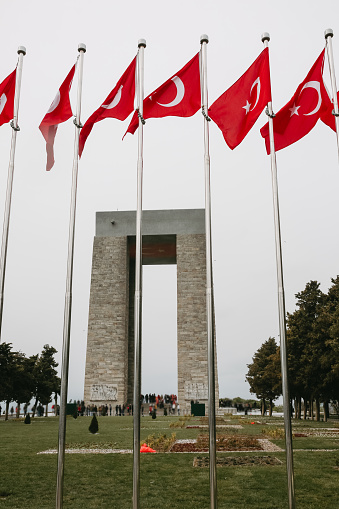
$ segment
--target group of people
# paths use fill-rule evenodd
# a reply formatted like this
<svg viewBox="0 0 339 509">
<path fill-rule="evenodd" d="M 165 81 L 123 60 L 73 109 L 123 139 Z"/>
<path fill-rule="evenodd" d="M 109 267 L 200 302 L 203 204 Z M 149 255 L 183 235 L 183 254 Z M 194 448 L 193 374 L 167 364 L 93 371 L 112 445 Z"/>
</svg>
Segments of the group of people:
<svg viewBox="0 0 339 509">
<path fill-rule="evenodd" d="M 151 415 L 159 409 L 163 409 L 164 415 L 174 415 L 176 414 L 180 416 L 180 406 L 177 400 L 177 395 L 172 394 L 170 395 L 159 395 L 153 394 L 140 395 L 140 406 L 143 417 L 147 411 L 144 405 L 149 405 L 148 410 L 148 414 Z M 102 416 L 118 416 L 133 415 L 133 405 L 131 404 L 116 405 L 114 408 L 111 404 L 106 404 L 98 406 L 93 404 L 85 406 L 84 402 L 82 401 L 77 403 L 77 409 L 78 415 L 82 415 L 91 416 L 95 414 Z"/>
<path fill-rule="evenodd" d="M 144 403 L 148 404 L 157 405 L 158 408 L 163 408 L 166 406 L 176 404 L 177 400 L 177 395 L 172 394 L 170 395 L 165 394 L 164 396 L 162 395 L 155 395 L 155 393 L 151 394 L 141 395 L 141 404 Z"/>
</svg>

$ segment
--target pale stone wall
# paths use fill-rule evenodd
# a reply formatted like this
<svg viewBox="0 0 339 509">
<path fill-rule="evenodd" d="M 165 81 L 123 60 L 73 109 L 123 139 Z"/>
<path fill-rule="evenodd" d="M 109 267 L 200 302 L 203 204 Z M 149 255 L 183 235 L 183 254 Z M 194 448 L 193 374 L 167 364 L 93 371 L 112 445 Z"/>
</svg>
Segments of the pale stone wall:
<svg viewBox="0 0 339 509">
<path fill-rule="evenodd" d="M 88 331 L 84 399 L 86 405 L 93 404 L 111 403 L 113 405 L 125 403 L 127 398 L 128 348 L 128 312 L 129 278 L 129 263 L 127 249 L 127 237 L 94 237 Z"/>
<path fill-rule="evenodd" d="M 177 301 L 178 367 L 178 400 L 183 410 L 190 411 L 190 400 L 197 400 L 206 405 L 205 410 L 208 411 L 208 376 L 207 343 L 206 300 L 206 259 L 205 238 L 204 234 L 177 235 Z M 216 351 L 215 354 L 216 400 L 217 409 L 219 404 L 219 391 L 217 373 Z M 216 348 L 215 334 L 214 343 Z"/>
</svg>

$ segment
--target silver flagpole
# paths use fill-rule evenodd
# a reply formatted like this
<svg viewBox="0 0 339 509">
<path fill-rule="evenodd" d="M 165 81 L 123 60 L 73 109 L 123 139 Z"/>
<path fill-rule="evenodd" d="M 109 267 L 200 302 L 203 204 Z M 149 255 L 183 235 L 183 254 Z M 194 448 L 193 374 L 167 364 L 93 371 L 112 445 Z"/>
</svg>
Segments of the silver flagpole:
<svg viewBox="0 0 339 509">
<path fill-rule="evenodd" d="M 213 313 L 213 296 L 212 273 L 212 253 L 211 230 L 211 203 L 210 180 L 210 164 L 209 147 L 208 104 L 207 81 L 207 44 L 209 40 L 208 36 L 205 34 L 200 37 L 201 49 L 201 73 L 202 111 L 204 118 L 204 161 L 205 183 L 205 224 L 206 246 L 206 300 L 207 322 L 207 338 L 208 360 L 208 404 L 209 426 L 210 492 L 210 505 L 211 509 L 217 509 L 217 488 L 216 465 L 216 434 L 215 411 L 215 363 L 214 340 Z"/>
<path fill-rule="evenodd" d="M 75 222 L 78 172 L 79 138 L 81 126 L 80 120 L 81 110 L 82 82 L 83 72 L 83 60 L 86 49 L 86 44 L 78 44 L 79 57 L 77 103 L 76 115 L 74 120 L 75 128 L 74 153 L 72 176 L 71 201 L 70 208 L 69 234 L 66 285 L 64 313 L 63 343 L 61 381 L 60 406 L 58 448 L 57 484 L 56 495 L 56 509 L 62 509 L 63 505 L 64 463 L 65 453 L 66 419 L 66 412 L 69 366 L 70 335 L 71 323 L 72 297 L 73 262 L 74 252 Z"/>
<path fill-rule="evenodd" d="M 337 145 L 338 151 L 338 158 L 339 156 L 339 112 L 338 105 L 337 90 L 335 72 L 333 54 L 332 44 L 333 30 L 331 29 L 326 29 L 324 35 L 325 35 L 328 58 L 330 75 L 332 89 L 332 93 L 334 106 L 333 114 L 334 114 L 336 129 Z"/>
<path fill-rule="evenodd" d="M 137 186 L 136 238 L 135 269 L 135 288 L 134 311 L 134 382 L 133 405 L 133 509 L 140 509 L 140 406 L 141 384 L 141 327 L 142 305 L 142 194 L 143 172 L 143 126 L 144 122 L 143 115 L 144 83 L 144 50 L 147 42 L 143 39 L 138 40 L 138 46 L 137 93 L 137 97 L 139 121 L 138 138 Z"/>
<path fill-rule="evenodd" d="M 5 207 L 3 227 L 0 264 L 0 341 L 1 343 L 2 322 L 3 312 L 4 292 L 5 274 L 6 270 L 7 252 L 9 229 L 11 206 L 14 166 L 17 133 L 20 129 L 18 125 L 18 116 L 21 82 L 23 61 L 23 57 L 26 53 L 26 49 L 24 46 L 20 46 L 17 52 L 19 56 L 16 73 L 15 93 L 14 102 L 14 108 L 13 119 L 10 124 L 12 128 L 12 135 L 8 173 Z"/>
<path fill-rule="evenodd" d="M 278 297 L 280 343 L 281 366 L 284 420 L 285 433 L 286 455 L 289 507 L 291 509 L 295 509 L 294 475 L 293 466 L 293 456 L 292 437 L 291 416 L 290 401 L 288 383 L 287 360 L 286 335 L 286 320 L 282 256 L 280 222 L 278 191 L 277 170 L 273 126 L 273 113 L 272 102 L 269 101 L 267 109 L 269 120 L 270 154 L 272 178 L 273 205 L 274 211 L 275 237 L 276 254 Z M 262 35 L 262 41 L 267 48 L 270 36 L 267 32 Z"/>
</svg>

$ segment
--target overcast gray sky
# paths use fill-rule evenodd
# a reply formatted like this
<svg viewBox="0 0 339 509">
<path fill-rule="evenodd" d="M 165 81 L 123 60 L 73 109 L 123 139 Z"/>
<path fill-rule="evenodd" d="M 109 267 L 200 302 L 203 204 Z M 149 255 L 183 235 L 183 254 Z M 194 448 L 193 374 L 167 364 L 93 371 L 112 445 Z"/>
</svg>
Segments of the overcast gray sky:
<svg viewBox="0 0 339 509">
<path fill-rule="evenodd" d="M 289 100 L 324 47 L 324 29 L 332 27 L 334 58 L 339 77 L 339 6 L 337 1 L 250 1 L 234 2 L 197 0 L 162 2 L 132 0 L 128 2 L 60 0 L 56 2 L 15 0 L 2 3 L 0 82 L 15 68 L 19 44 L 27 47 L 27 55 L 24 59 L 14 180 L 6 281 L 2 339 L 29 355 L 40 352 L 45 342 L 55 346 L 61 356 L 74 126 L 71 120 L 59 127 L 55 144 L 55 166 L 49 174 L 45 172 L 45 144 L 38 127 L 57 91 L 76 59 L 78 43 L 83 41 L 87 46 L 84 62 L 82 122 L 102 103 L 135 55 L 139 38 L 145 38 L 145 96 L 150 93 L 177 71 L 199 51 L 201 34 L 208 33 L 208 83 L 210 104 L 242 75 L 262 50 L 261 33 L 267 30 L 271 35 L 270 54 L 273 107 L 276 112 Z M 232 152 L 226 145 L 217 126 L 211 121 L 210 133 L 213 256 L 220 397 L 251 397 L 245 375 L 253 354 L 270 335 L 278 338 L 277 292 L 270 164 L 259 129 L 267 121 L 264 113 L 239 147 Z M 325 292 L 338 272 L 339 238 L 339 169 L 335 134 L 320 121 L 307 137 L 277 154 L 286 300 L 287 311 L 294 311 L 296 293 L 311 279 L 319 280 Z M 96 211 L 136 210 L 136 178 L 137 136 L 128 135 L 120 141 L 129 123 L 108 119 L 94 126 L 79 165 L 79 174 L 75 248 L 69 398 L 83 398 L 83 390 L 92 250 Z M 191 118 L 149 119 L 144 130 L 144 209 L 204 208 L 203 143 L 203 118 L 199 112 Z M 144 267 L 143 358 L 142 392 L 176 392 L 176 267 Z M 3 217 L 11 134 L 9 124 L 0 128 L 0 218 Z M 324 77 L 329 87 L 327 59 Z"/>
</svg>

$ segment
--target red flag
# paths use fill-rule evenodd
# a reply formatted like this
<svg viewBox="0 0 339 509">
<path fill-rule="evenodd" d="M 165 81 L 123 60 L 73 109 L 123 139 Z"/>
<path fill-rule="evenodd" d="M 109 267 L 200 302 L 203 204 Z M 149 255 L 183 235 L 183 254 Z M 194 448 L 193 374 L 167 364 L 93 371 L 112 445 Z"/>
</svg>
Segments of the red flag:
<svg viewBox="0 0 339 509">
<path fill-rule="evenodd" d="M 209 115 L 222 131 L 225 140 L 228 146 L 233 149 L 240 144 L 254 124 L 264 108 L 271 99 L 270 75 L 269 66 L 269 57 L 268 48 L 265 48 L 246 72 L 225 92 L 213 103 L 209 109 Z"/>
<path fill-rule="evenodd" d="M 69 119 L 72 115 L 72 113 L 69 94 L 75 71 L 75 65 L 74 65 L 59 89 L 47 113 L 43 119 L 39 127 L 46 141 L 47 162 L 46 169 L 48 171 L 54 166 L 54 141 L 57 130 L 58 124 L 62 123 Z"/>
<path fill-rule="evenodd" d="M 143 116 L 145 119 L 150 118 L 161 118 L 167 116 L 173 116 L 188 117 L 194 115 L 201 105 L 200 82 L 199 59 L 199 52 L 178 72 L 152 93 L 144 99 L 143 106 Z M 138 127 L 138 113 L 136 110 L 126 132 L 133 134 Z"/>
<path fill-rule="evenodd" d="M 324 54 L 325 50 L 323 50 L 303 82 L 298 87 L 294 95 L 291 99 L 276 115 L 273 122 L 275 147 L 276 151 L 280 150 L 296 142 L 310 132 L 324 112 L 331 108 L 331 102 L 323 82 L 322 72 L 323 74 Z M 268 123 L 262 127 L 260 132 L 265 139 L 267 153 L 270 154 L 270 147 Z"/>
<path fill-rule="evenodd" d="M 135 91 L 135 80 L 136 56 L 118 82 L 115 87 L 110 93 L 103 103 L 89 118 L 81 130 L 79 142 L 79 152 L 80 158 L 83 151 L 85 143 L 95 123 L 106 118 L 115 118 L 121 120 L 125 120 L 129 114 L 133 111 Z"/>
<path fill-rule="evenodd" d="M 329 107 L 321 114 L 320 119 L 334 131 L 336 132 L 335 116 L 334 116 L 332 112 L 334 111 L 334 104 L 332 100 L 331 101 Z M 339 102 L 339 91 L 337 94 L 337 99 Z"/>
<path fill-rule="evenodd" d="M 16 72 L 16 68 L 0 85 L 0 126 L 8 122 L 13 119 L 14 113 L 14 98 L 15 92 Z"/>
</svg>

